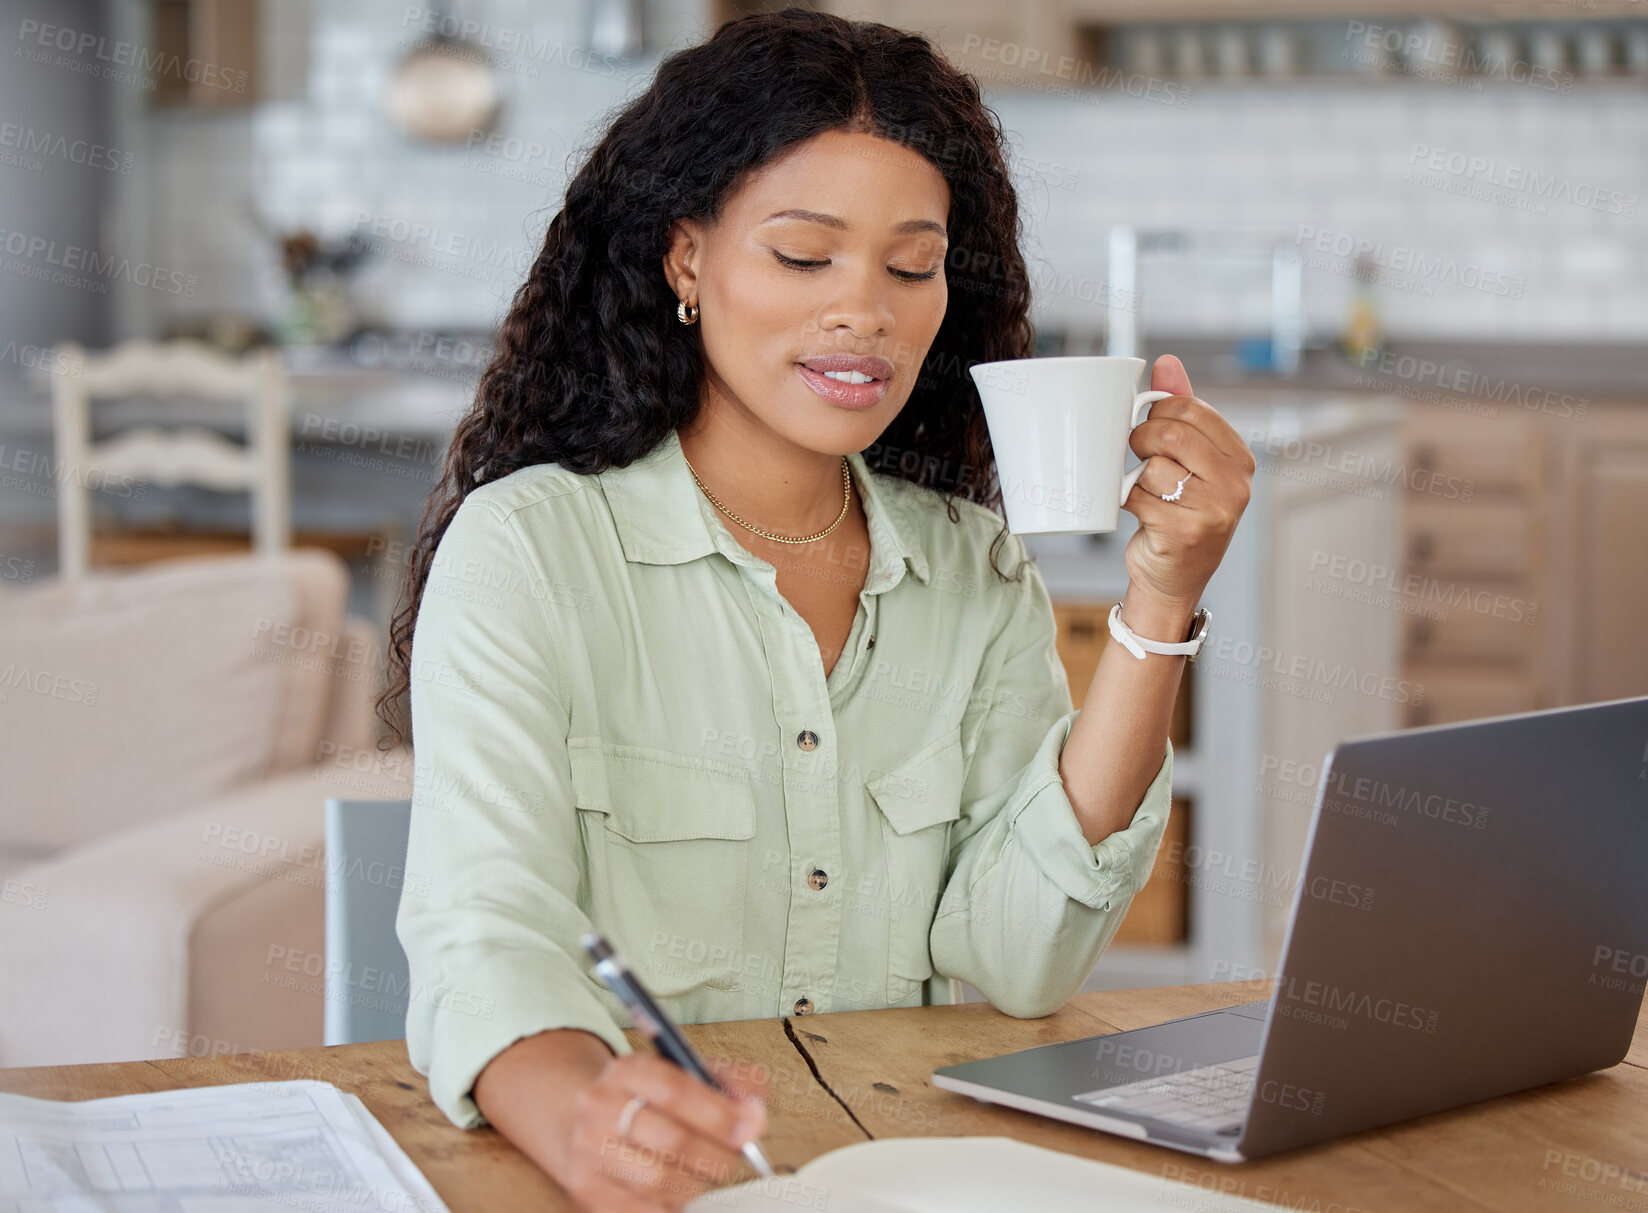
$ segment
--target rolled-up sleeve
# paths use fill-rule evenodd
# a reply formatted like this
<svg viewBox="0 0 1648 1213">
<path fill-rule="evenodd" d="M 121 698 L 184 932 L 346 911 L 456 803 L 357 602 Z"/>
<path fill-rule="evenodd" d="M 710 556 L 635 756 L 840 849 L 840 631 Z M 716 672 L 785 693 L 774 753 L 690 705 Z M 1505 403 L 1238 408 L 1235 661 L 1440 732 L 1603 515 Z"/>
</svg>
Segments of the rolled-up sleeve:
<svg viewBox="0 0 1648 1213">
<path fill-rule="evenodd" d="M 428 1079 L 432 1099 L 454 1124 L 467 1129 L 485 1122 L 471 1095 L 483 1067 L 514 1041 L 549 1029 L 574 1028 L 594 1033 L 618 1055 L 630 1051 L 621 1029 L 577 958 L 581 933 L 591 928 L 578 902 L 580 845 L 567 745 L 569 714 L 555 653 L 562 643 L 554 611 L 533 588 L 545 584 L 509 516 L 472 494 L 458 510 L 439 545 L 417 617 L 411 654 L 411 703 L 415 772 L 410 841 L 396 930 L 410 964 L 411 996 L 406 1025 L 409 1059 Z"/>
<path fill-rule="evenodd" d="M 1077 715 L 1056 647 L 1056 626 L 1048 593 L 1036 565 L 1025 563 L 1023 584 L 1004 586 L 1004 620 L 986 654 L 962 730 L 968 765 L 960 817 L 952 830 L 947 880 L 929 937 L 935 972 L 972 983 L 994 1006 L 1015 1017 L 1037 1017 L 1055 1012 L 1082 985 L 1114 936 L 1133 897 L 1148 878 L 1163 837 L 1171 802 L 1172 745 L 1127 826 L 1091 846 L 1085 839 L 1059 773 L 1059 758 Z M 1012 535 L 1009 549 L 1025 560 L 1022 541 Z"/>
</svg>

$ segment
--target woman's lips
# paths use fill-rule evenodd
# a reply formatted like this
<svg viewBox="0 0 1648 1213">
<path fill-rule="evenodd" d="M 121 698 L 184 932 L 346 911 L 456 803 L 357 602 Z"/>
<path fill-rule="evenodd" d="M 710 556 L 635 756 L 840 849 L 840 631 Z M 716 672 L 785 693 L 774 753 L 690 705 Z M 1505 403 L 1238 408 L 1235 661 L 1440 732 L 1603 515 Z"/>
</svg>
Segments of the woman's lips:
<svg viewBox="0 0 1648 1213">
<path fill-rule="evenodd" d="M 872 407 L 884 397 L 894 368 L 885 359 L 835 354 L 818 356 L 796 364 L 802 380 L 815 394 L 832 403 L 843 407 L 860 409 Z M 826 371 L 845 372 L 852 371 L 875 377 L 868 383 L 851 383 L 825 375 Z"/>
</svg>

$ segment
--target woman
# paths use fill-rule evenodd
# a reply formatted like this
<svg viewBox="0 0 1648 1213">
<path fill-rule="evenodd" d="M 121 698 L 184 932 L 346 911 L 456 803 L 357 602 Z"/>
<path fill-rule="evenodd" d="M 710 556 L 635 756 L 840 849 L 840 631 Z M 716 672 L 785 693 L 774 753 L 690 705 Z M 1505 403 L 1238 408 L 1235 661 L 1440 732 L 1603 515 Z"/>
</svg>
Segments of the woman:
<svg viewBox="0 0 1648 1213">
<path fill-rule="evenodd" d="M 808 11 L 741 18 L 663 63 L 650 90 L 623 109 L 569 186 L 427 508 L 391 646 L 397 679 L 383 703 L 409 691 L 417 770 L 408 871 L 398 925 L 414 978 L 408 1052 L 454 1124 L 493 1123 L 590 1209 L 674 1208 L 739 1165 L 738 1146 L 763 1128 L 758 1086 L 724 1096 L 624 1042 L 621 1007 L 585 974 L 579 934 L 603 931 L 683 1023 L 929 1003 L 958 977 L 1017 1017 L 1051 1014 L 1087 977 L 1153 862 L 1169 807 L 1167 725 L 1184 658 L 1106 649 L 1080 713 L 1073 712 L 1044 583 L 998 517 L 990 445 L 968 365 L 1032 354 L 1026 279 L 1000 129 L 975 87 L 919 36 Z M 1124 622 L 1144 638 L 1180 643 L 1248 498 L 1253 461 L 1235 431 L 1192 393 L 1176 359 L 1161 359 L 1152 386 L 1171 391 L 1131 439 L 1147 467 L 1127 503 L 1142 525 L 1129 547 Z"/>
</svg>

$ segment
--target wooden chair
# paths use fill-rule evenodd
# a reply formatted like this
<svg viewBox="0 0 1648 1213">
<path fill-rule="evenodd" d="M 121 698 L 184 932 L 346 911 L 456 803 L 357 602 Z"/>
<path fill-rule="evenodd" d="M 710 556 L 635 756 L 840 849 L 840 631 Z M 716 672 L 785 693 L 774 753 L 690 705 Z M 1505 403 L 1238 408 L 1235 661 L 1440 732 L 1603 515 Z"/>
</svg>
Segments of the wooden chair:
<svg viewBox="0 0 1648 1213">
<path fill-rule="evenodd" d="M 70 342 L 59 348 L 79 374 L 53 376 L 52 391 L 57 465 L 60 575 L 81 576 L 93 561 L 91 494 L 94 485 L 119 476 L 168 486 L 189 483 L 224 491 L 244 490 L 251 494 L 251 547 L 268 554 L 291 546 L 290 432 L 285 374 L 275 351 L 264 349 L 237 361 L 198 341 L 131 341 L 100 355 L 89 355 Z M 212 429 L 197 425 L 166 429 L 152 425 L 132 426 L 94 443 L 91 439 L 91 401 L 137 395 L 199 397 L 244 407 L 245 445 L 238 444 Z M 113 556 L 112 563 L 138 563 L 149 559 L 245 549 L 245 540 L 219 534 L 193 536 L 186 534 L 151 534 L 120 544 L 99 544 L 99 555 Z"/>
</svg>

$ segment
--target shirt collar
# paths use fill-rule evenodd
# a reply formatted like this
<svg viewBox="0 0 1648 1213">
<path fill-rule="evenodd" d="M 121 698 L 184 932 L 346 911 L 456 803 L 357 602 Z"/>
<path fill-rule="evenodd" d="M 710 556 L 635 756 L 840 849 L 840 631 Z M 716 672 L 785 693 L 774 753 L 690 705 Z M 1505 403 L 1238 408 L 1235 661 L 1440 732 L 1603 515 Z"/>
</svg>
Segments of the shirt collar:
<svg viewBox="0 0 1648 1213">
<path fill-rule="evenodd" d="M 674 428 L 655 448 L 625 467 L 610 467 L 597 475 L 610 508 L 624 555 L 628 561 L 653 564 L 681 564 L 719 551 L 735 562 L 753 566 L 766 564 L 735 540 L 693 478 Z M 868 468 L 860 452 L 847 455 L 863 501 L 872 548 L 866 591 L 882 592 L 901 581 L 906 564 L 924 585 L 930 574 L 912 504 Z"/>
</svg>

